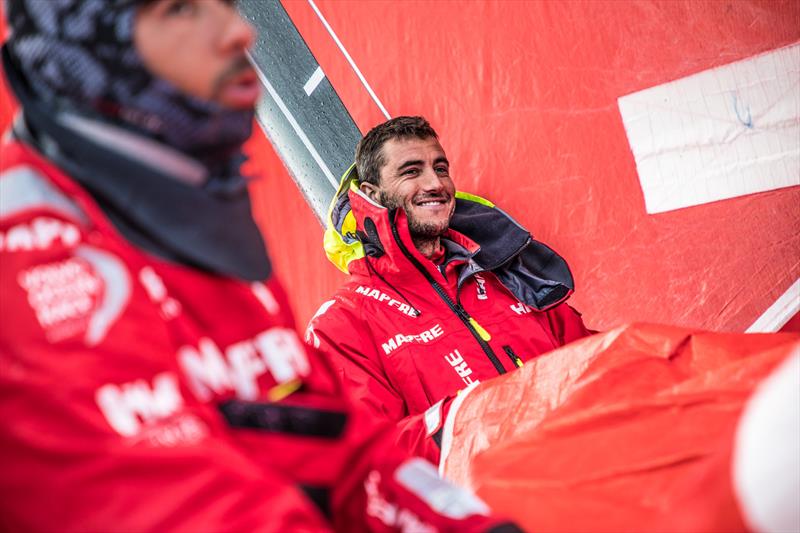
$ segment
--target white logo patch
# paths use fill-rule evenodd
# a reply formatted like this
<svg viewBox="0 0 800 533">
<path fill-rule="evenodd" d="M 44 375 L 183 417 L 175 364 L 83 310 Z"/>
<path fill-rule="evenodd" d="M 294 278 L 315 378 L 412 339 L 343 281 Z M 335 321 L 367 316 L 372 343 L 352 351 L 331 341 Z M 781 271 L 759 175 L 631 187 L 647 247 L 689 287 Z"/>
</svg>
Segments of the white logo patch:
<svg viewBox="0 0 800 533">
<path fill-rule="evenodd" d="M 52 343 L 80 334 L 84 334 L 84 342 L 91 347 L 103 341 L 108 331 L 123 312 L 130 298 L 131 284 L 125 265 L 119 258 L 105 251 L 81 244 L 74 251 L 75 257 L 30 268 L 20 272 L 17 277 L 18 284 L 27 292 L 27 298 L 46 337 Z"/>
<path fill-rule="evenodd" d="M 27 293 L 27 300 L 35 312 L 36 318 L 50 342 L 55 342 L 86 330 L 92 313 L 97 306 L 104 288 L 104 282 L 84 259 L 72 258 L 63 261 L 41 265 L 19 272 L 18 283 Z"/>
</svg>

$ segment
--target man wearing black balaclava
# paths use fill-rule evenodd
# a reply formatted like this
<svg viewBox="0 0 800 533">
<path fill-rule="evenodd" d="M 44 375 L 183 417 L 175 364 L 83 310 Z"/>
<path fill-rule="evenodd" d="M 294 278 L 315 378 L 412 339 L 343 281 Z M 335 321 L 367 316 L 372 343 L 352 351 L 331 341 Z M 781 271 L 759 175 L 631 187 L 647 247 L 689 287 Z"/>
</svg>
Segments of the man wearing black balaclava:
<svg viewBox="0 0 800 533">
<path fill-rule="evenodd" d="M 10 36 L 2 51 L 3 72 L 22 109 L 3 143 L 0 170 L 0 407 L 5 416 L 0 435 L 3 471 L 0 481 L 0 528 L 5 530 L 158 531 L 318 531 L 322 530 L 515 531 L 515 527 L 492 516 L 481 499 L 438 478 L 434 467 L 420 459 L 410 459 L 395 446 L 395 430 L 373 422 L 346 399 L 324 358 L 298 341 L 284 291 L 272 274 L 262 239 L 252 219 L 245 180 L 240 176 L 241 144 L 249 136 L 259 84 L 245 54 L 255 35 L 229 2 L 219 0 L 8 0 L 5 6 Z"/>
</svg>

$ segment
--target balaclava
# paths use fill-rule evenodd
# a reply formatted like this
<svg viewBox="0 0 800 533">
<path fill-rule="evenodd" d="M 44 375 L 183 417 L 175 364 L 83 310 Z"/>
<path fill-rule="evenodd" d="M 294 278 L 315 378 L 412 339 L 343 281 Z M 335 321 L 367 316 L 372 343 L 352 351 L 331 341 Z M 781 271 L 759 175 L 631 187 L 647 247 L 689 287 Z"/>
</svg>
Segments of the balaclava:
<svg viewBox="0 0 800 533">
<path fill-rule="evenodd" d="M 266 279 L 272 272 L 263 240 L 252 216 L 246 181 L 238 171 L 243 158 L 240 145 L 250 136 L 253 111 L 231 111 L 185 94 L 170 83 L 148 73 L 132 41 L 136 10 L 149 0 L 6 0 L 6 13 L 11 34 L 2 51 L 3 71 L 23 109 L 21 120 L 14 121 L 14 136 L 35 148 L 89 192 L 120 233 L 134 245 L 164 259 L 218 274 L 254 281 Z M 142 144 L 125 152 L 108 145 L 110 129 L 121 129 L 188 155 L 193 169 L 199 169 L 199 183 L 139 153 Z M 87 123 L 109 124 L 102 139 L 93 138 L 74 126 L 76 117 Z"/>
<path fill-rule="evenodd" d="M 235 111 L 186 95 L 169 82 L 155 77 L 147 71 L 133 43 L 133 26 L 137 8 L 146 0 L 6 0 L 6 13 L 11 36 L 8 42 L 9 51 L 36 96 L 47 105 L 78 112 L 137 131 L 186 153 L 210 167 L 212 173 L 218 173 L 221 164 L 233 154 L 250 135 L 253 114 L 251 110 Z"/>
</svg>

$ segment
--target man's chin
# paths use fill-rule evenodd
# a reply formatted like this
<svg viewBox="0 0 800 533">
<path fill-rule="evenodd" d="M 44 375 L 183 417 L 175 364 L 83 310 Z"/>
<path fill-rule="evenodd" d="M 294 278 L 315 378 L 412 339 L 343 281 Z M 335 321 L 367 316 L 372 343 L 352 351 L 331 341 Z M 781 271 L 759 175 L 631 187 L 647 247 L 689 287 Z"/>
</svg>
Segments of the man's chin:
<svg viewBox="0 0 800 533">
<path fill-rule="evenodd" d="M 412 237 L 418 239 L 435 239 L 444 235 L 447 231 L 449 226 L 448 222 L 430 223 L 423 223 L 410 219 L 409 222 L 409 231 Z"/>
</svg>

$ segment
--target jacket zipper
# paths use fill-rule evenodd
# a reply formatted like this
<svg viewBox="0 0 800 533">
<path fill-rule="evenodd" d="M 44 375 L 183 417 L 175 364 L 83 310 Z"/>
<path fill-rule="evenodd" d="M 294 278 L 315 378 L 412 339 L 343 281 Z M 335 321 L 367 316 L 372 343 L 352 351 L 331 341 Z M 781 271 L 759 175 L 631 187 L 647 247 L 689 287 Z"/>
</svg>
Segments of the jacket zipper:
<svg viewBox="0 0 800 533">
<path fill-rule="evenodd" d="M 509 357 L 514 365 L 517 367 L 522 367 L 524 364 L 522 360 L 517 356 L 513 350 L 509 345 L 504 345 L 503 349 Z"/>
<path fill-rule="evenodd" d="M 390 220 L 392 234 L 400 249 L 405 256 L 426 279 L 440 297 L 459 318 L 476 340 L 488 358 L 499 374 L 505 374 L 506 370 L 486 341 L 491 338 L 487 331 L 473 318 L 472 318 L 460 304 L 455 304 L 449 297 L 444 289 L 430 274 L 408 250 L 401 240 L 395 224 Z"/>
</svg>

